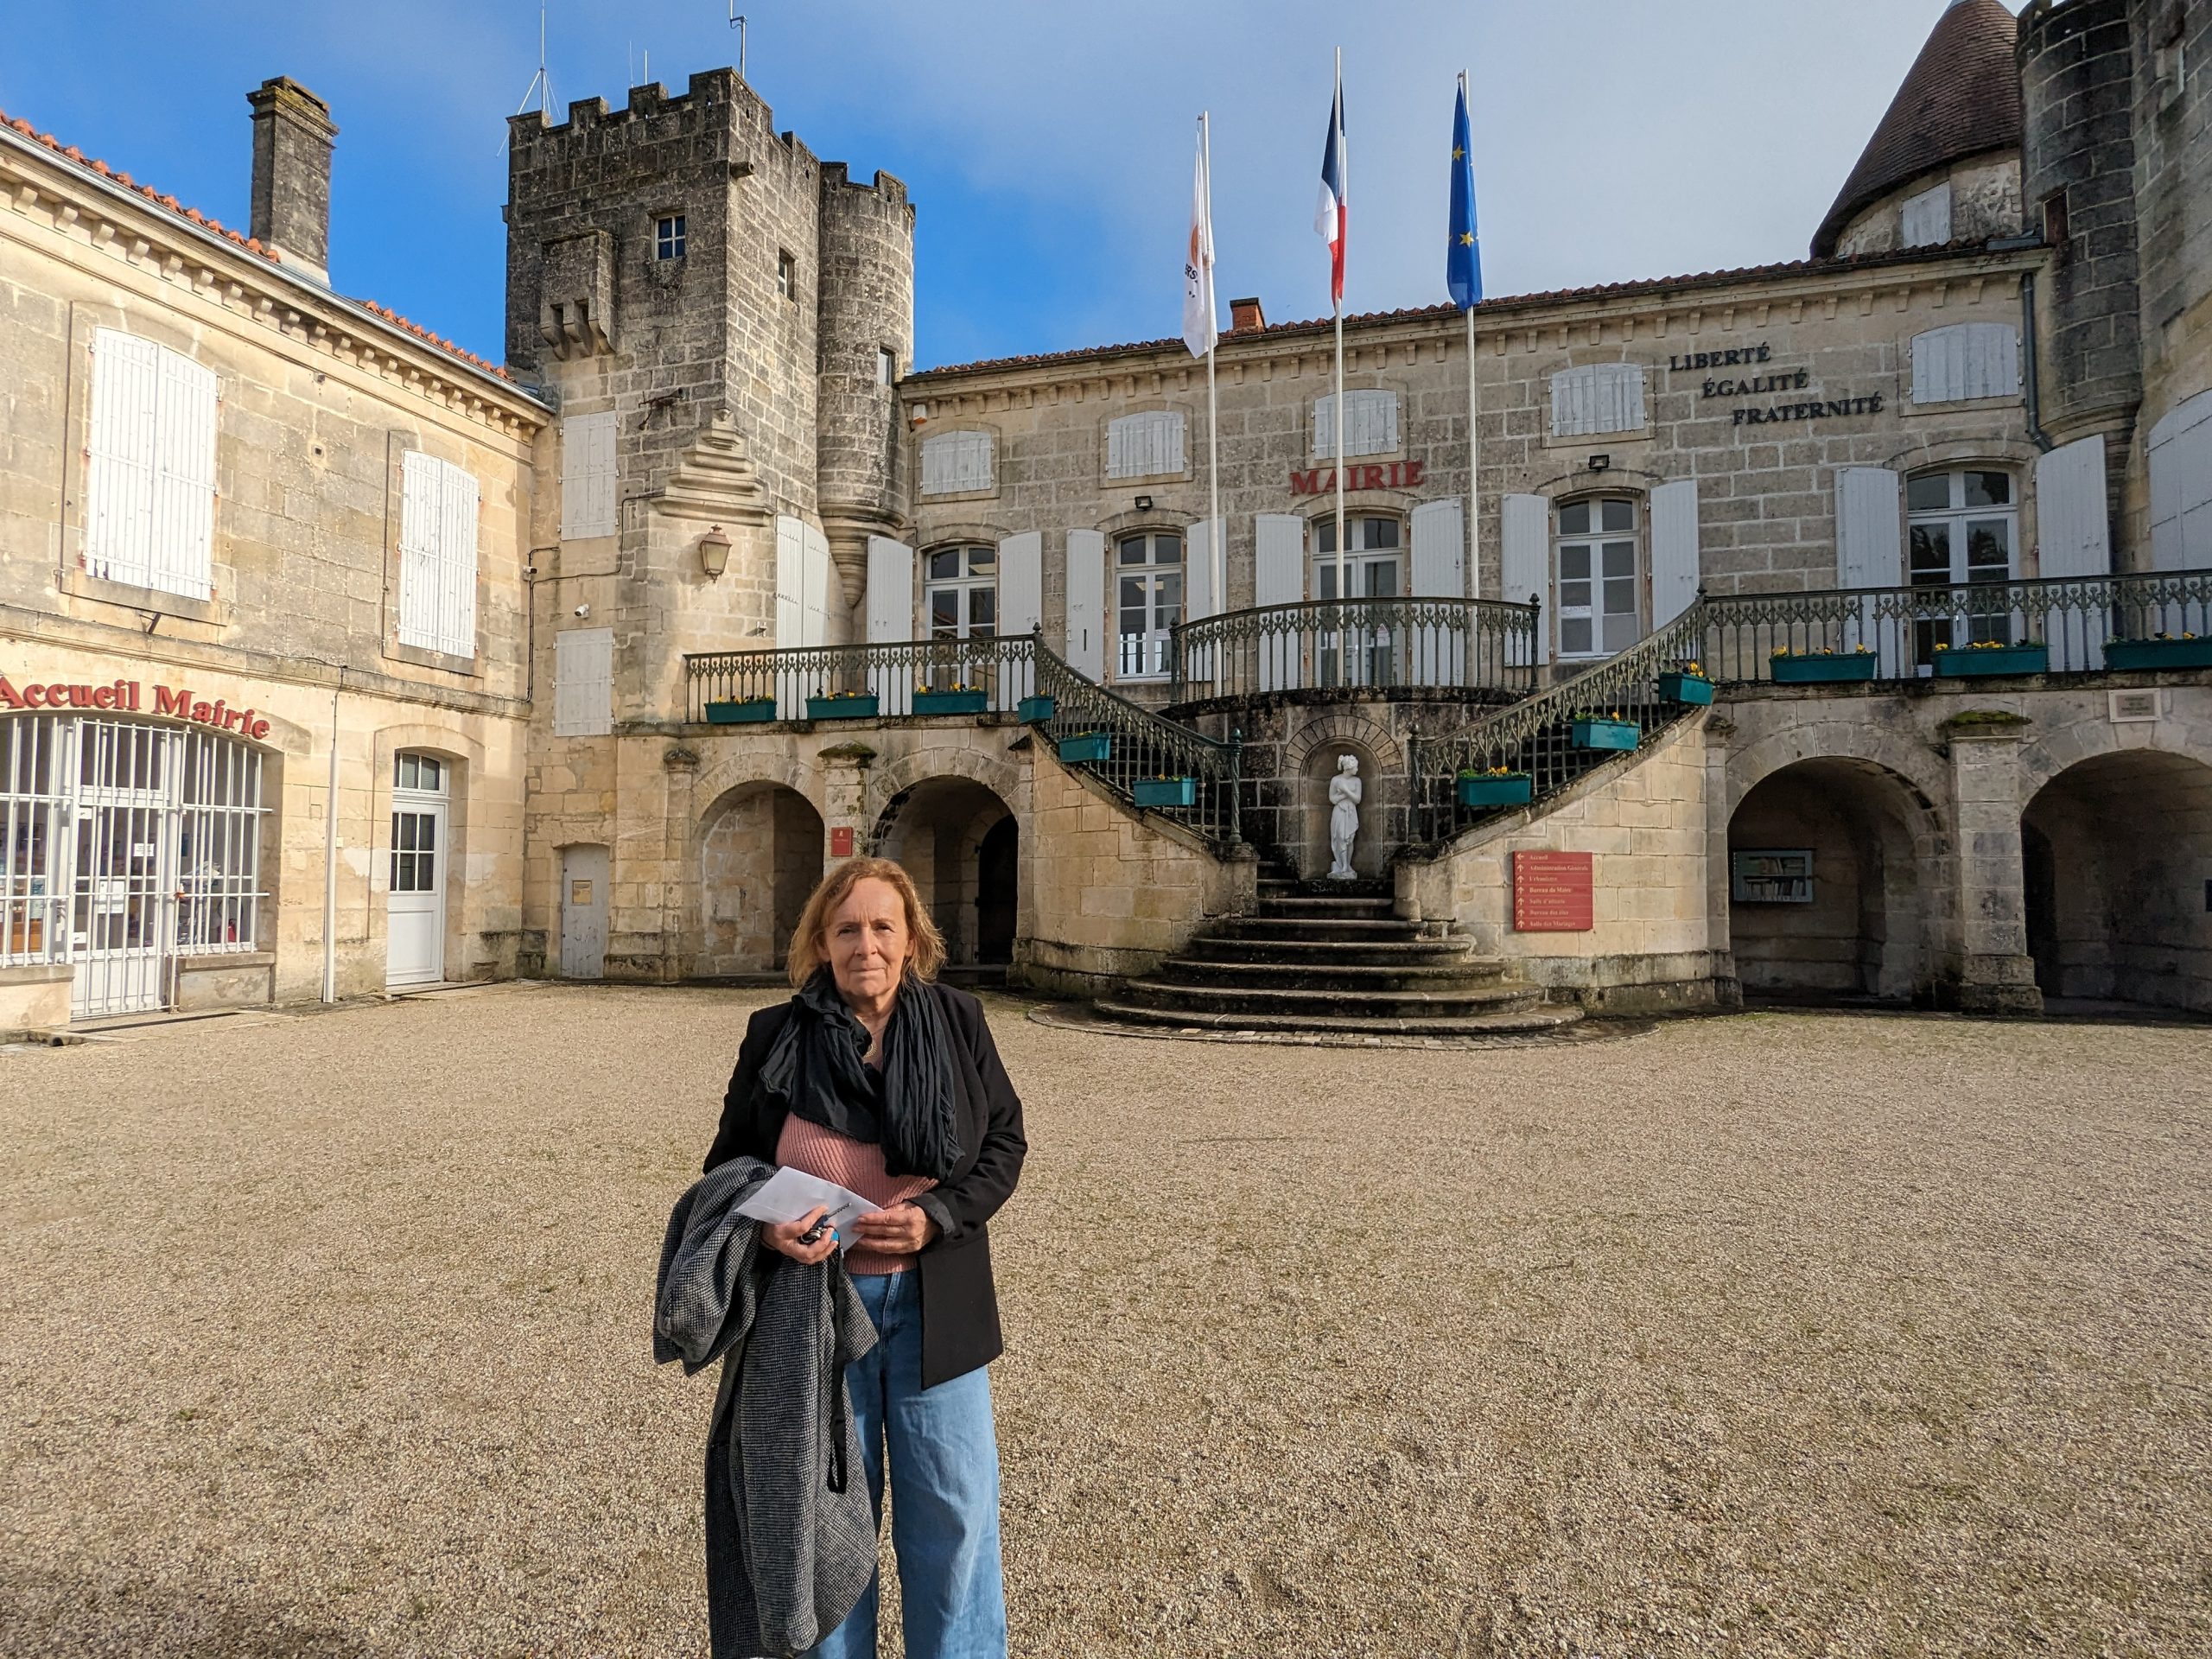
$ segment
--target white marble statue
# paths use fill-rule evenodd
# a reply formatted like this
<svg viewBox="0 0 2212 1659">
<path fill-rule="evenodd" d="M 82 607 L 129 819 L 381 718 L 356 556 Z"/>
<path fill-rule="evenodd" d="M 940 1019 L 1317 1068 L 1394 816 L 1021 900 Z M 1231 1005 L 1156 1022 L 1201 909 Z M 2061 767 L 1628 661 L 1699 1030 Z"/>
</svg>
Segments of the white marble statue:
<svg viewBox="0 0 2212 1659">
<path fill-rule="evenodd" d="M 1357 757 L 1347 753 L 1339 756 L 1337 773 L 1329 781 L 1329 799 L 1331 804 L 1330 841 L 1332 862 L 1327 878 L 1333 880 L 1350 880 L 1357 878 L 1351 861 L 1363 790 Z"/>
</svg>

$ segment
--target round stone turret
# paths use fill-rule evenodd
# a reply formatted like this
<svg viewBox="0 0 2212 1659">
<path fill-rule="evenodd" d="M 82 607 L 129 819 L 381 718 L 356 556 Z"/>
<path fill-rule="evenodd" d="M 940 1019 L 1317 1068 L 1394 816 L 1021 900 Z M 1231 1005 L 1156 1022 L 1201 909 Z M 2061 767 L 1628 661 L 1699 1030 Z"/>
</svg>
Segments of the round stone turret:
<svg viewBox="0 0 2212 1659">
<path fill-rule="evenodd" d="M 898 535 L 907 524 L 893 385 L 911 368 L 913 335 L 913 211 L 902 181 L 880 171 L 872 186 L 853 183 L 843 164 L 826 162 L 821 168 L 817 485 L 820 515 L 849 603 L 856 602 L 864 585 L 869 535 Z"/>
</svg>

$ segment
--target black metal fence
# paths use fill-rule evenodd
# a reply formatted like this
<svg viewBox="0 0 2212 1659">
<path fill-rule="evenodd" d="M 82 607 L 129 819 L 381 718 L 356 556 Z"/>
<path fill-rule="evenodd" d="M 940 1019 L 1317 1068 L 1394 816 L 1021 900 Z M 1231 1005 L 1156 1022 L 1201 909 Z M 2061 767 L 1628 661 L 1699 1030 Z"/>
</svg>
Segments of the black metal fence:
<svg viewBox="0 0 2212 1659">
<path fill-rule="evenodd" d="M 1241 739 L 1218 741 L 1133 703 L 1078 673 L 1039 642 L 1036 655 L 1038 692 L 1052 700 L 1051 714 L 1037 726 L 1041 740 L 1052 742 L 1069 764 L 1093 774 L 1125 799 L 1160 812 L 1222 846 L 1241 840 L 1238 794 L 1241 782 Z M 1147 803 L 1140 797 L 1151 792 L 1172 798 L 1180 779 L 1189 779 L 1189 804 Z"/>
<path fill-rule="evenodd" d="M 1395 598 L 1301 602 L 1230 613 L 1182 624 L 1173 630 L 1173 701 L 1179 703 L 1313 689 L 1383 692 L 1411 687 L 1457 688 L 1516 696 L 1534 686 L 1537 610 L 1534 605 L 1435 598 Z"/>
<path fill-rule="evenodd" d="M 870 714 L 878 718 L 931 713 L 1013 712 L 1035 689 L 1035 637 L 1020 636 L 703 653 L 684 658 L 688 720 L 726 723 L 810 718 L 810 702 L 817 713 L 858 711 L 867 698 L 876 699 Z"/>
</svg>

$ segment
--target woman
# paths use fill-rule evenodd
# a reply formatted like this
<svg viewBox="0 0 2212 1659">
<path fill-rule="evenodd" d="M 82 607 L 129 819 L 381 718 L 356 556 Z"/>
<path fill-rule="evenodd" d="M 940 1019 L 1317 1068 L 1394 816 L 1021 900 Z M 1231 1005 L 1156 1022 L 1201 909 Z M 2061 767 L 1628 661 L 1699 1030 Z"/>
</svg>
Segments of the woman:
<svg viewBox="0 0 2212 1659">
<path fill-rule="evenodd" d="M 1007 1641 L 999 1542 L 998 1461 L 986 1365 L 1003 1351 L 985 1224 L 1013 1192 L 1027 1149 L 1020 1104 L 974 997 L 934 982 L 944 944 L 905 869 L 885 859 L 852 859 L 832 871 L 808 901 L 789 954 L 794 997 L 752 1017 L 705 1169 L 741 1155 L 795 1167 L 855 1191 L 879 1207 L 858 1218 L 845 1265 L 878 1332 L 879 1344 L 846 1370 L 876 1514 L 881 1514 L 887 1444 L 908 1659 L 1003 1659 Z M 810 1651 L 818 1659 L 874 1659 L 879 1592 L 872 1583 L 849 1617 Z M 820 1262 L 840 1246 L 834 1232 L 810 1238 L 820 1210 L 795 1223 L 762 1225 L 763 1247 L 798 1263 Z"/>
</svg>

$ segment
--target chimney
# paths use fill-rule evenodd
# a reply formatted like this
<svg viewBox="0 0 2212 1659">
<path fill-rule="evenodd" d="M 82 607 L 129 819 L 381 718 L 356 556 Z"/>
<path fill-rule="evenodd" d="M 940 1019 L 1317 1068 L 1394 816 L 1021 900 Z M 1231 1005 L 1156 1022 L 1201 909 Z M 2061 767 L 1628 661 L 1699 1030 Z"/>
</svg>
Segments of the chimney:
<svg viewBox="0 0 2212 1659">
<path fill-rule="evenodd" d="M 324 102 L 289 77 L 276 77 L 248 94 L 253 124 L 251 235 L 280 252 L 286 263 L 327 285 L 331 150 L 337 130 Z"/>
<path fill-rule="evenodd" d="M 1266 327 L 1262 302 L 1256 297 L 1234 299 L 1230 302 L 1231 326 L 1230 331 L 1232 335 L 1262 332 Z"/>
</svg>

